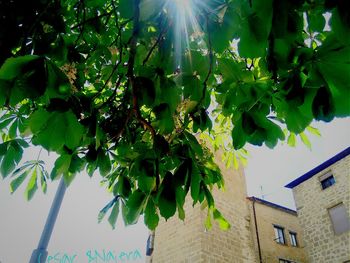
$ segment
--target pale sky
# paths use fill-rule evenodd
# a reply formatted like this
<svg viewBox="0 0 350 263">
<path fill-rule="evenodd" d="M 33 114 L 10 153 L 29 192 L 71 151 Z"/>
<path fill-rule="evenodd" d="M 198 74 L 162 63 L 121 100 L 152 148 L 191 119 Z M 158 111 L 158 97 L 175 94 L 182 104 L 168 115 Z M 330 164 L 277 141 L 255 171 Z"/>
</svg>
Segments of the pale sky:
<svg viewBox="0 0 350 263">
<path fill-rule="evenodd" d="M 139 251 L 143 259 L 129 262 L 145 262 L 145 249 L 148 232 L 141 219 L 139 224 L 125 228 L 119 219 L 116 229 L 112 230 L 107 221 L 97 224 L 97 214 L 104 205 L 111 200 L 112 196 L 99 186 L 99 177 L 90 178 L 86 175 L 78 175 L 67 191 L 61 209 L 49 246 L 49 255 L 61 257 L 65 254 L 69 256 L 77 255 L 73 262 L 78 263 L 90 262 L 85 254 L 89 251 L 103 253 L 103 249 L 117 255 L 123 252 Z M 249 146 L 250 156 L 245 170 L 248 195 L 254 195 L 261 198 L 261 188 L 266 200 L 295 209 L 291 191 L 283 186 L 335 155 L 350 145 L 350 118 L 345 119 L 337 119 L 330 123 L 314 123 L 321 132 L 323 137 L 310 136 L 312 151 L 299 142 L 296 148 L 279 144 L 275 149 L 271 150 L 265 147 L 257 147 Z M 9 191 L 10 179 L 0 180 L 0 263 L 24 263 L 28 261 L 32 251 L 37 246 L 58 182 L 49 183 L 47 195 L 38 192 L 30 202 L 25 201 L 23 194 L 25 186 L 21 186 L 15 194 L 11 195 Z M 38 152 L 36 148 L 26 154 L 27 159 L 35 159 Z M 48 167 L 52 166 L 52 162 L 48 161 Z"/>
<path fill-rule="evenodd" d="M 142 259 L 124 262 L 145 262 L 145 251 L 148 232 L 141 219 L 139 224 L 125 228 L 122 220 L 118 220 L 116 227 L 113 231 L 107 220 L 108 216 L 98 225 L 97 218 L 98 212 L 114 197 L 99 185 L 100 177 L 96 175 L 92 178 L 85 174 L 78 175 L 66 191 L 58 218 L 48 247 L 49 255 L 54 256 L 58 259 L 64 257 L 64 253 L 72 258 L 76 254 L 73 263 L 86 263 L 90 262 L 86 252 L 96 256 L 95 250 L 102 256 L 104 249 L 106 253 L 110 252 L 118 257 L 122 253 L 138 252 L 142 255 Z M 0 263 L 24 263 L 28 262 L 33 249 L 36 248 L 58 185 L 58 181 L 48 184 L 48 191 L 45 196 L 39 189 L 32 200 L 28 203 L 24 198 L 25 185 L 21 186 L 14 194 L 10 194 L 9 186 L 10 180 L 0 180 Z M 39 149 L 35 149 L 25 155 L 29 159 L 36 159 Z M 51 260 L 50 263 L 72 263 L 70 261 L 63 262 Z M 104 262 L 101 258 L 93 263 Z M 48 161 L 48 167 L 52 167 L 52 162 Z"/>
<path fill-rule="evenodd" d="M 314 122 L 312 126 L 319 129 L 321 133 L 321 137 L 313 135 L 308 136 L 311 142 L 312 150 L 309 149 L 299 140 L 296 147 L 292 148 L 285 143 L 280 143 L 272 150 L 266 147 L 257 147 L 251 146 L 247 147 L 250 154 L 245 172 L 246 176 L 248 195 L 252 195 L 261 198 L 263 193 L 266 200 L 294 209 L 295 207 L 292 191 L 284 187 L 284 186 L 340 152 L 350 146 L 350 118 L 345 118 L 341 119 L 336 119 L 329 123 L 319 122 Z"/>
</svg>

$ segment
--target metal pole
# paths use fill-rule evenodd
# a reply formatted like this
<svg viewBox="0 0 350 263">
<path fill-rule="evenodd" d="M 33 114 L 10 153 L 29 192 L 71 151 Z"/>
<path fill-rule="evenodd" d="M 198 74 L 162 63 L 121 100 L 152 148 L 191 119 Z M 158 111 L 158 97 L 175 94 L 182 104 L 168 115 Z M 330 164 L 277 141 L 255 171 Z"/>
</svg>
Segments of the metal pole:
<svg viewBox="0 0 350 263">
<path fill-rule="evenodd" d="M 66 190 L 66 185 L 65 185 L 63 177 L 62 177 L 59 183 L 59 185 L 56 193 L 46 221 L 45 226 L 41 235 L 40 241 L 39 241 L 37 249 L 33 250 L 29 263 L 45 263 L 48 253 L 47 249 L 50 238 L 57 218 L 62 201 Z"/>
</svg>

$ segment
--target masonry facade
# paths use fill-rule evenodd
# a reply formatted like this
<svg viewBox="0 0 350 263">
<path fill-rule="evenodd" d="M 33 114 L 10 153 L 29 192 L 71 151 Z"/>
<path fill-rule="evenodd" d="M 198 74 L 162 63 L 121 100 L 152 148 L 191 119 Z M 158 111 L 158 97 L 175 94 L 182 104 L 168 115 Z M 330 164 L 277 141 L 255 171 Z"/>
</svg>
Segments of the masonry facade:
<svg viewBox="0 0 350 263">
<path fill-rule="evenodd" d="M 227 231 L 220 230 L 215 221 L 213 222 L 213 228 L 206 232 L 204 223 L 207 213 L 206 208 L 202 209 L 198 206 L 192 207 L 192 201 L 188 199 L 185 205 L 186 217 L 184 221 L 179 220 L 176 216 L 166 221 L 160 222 L 156 230 L 155 235 L 154 251 L 152 257 L 152 263 L 203 263 L 211 262 L 215 263 L 250 262 L 256 262 L 253 247 L 253 242 L 250 231 L 250 225 L 249 212 L 246 199 L 246 195 L 245 178 L 242 169 L 238 171 L 232 172 L 219 162 L 217 162 L 225 178 L 225 192 L 215 189 L 213 193 L 217 207 L 231 224 L 231 228 Z"/>
<path fill-rule="evenodd" d="M 350 262 L 350 225 L 349 221 L 350 215 L 350 147 L 292 182 L 285 187 L 293 188 L 293 193 L 297 209 L 299 221 L 304 233 L 305 248 L 309 258 L 310 263 L 322 262 L 325 263 L 341 263 Z"/>
<path fill-rule="evenodd" d="M 251 230 L 254 241 L 255 254 L 258 262 L 267 263 L 278 262 L 282 263 L 297 262 L 307 262 L 304 246 L 302 231 L 299 224 L 296 211 L 255 197 L 247 198 L 250 212 L 251 224 Z"/>
</svg>

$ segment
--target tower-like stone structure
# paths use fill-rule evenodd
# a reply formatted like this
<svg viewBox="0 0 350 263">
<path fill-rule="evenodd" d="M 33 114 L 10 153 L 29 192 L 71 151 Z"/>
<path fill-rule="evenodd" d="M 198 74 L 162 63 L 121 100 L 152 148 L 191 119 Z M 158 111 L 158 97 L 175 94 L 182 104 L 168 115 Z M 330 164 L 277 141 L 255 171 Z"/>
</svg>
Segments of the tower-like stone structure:
<svg viewBox="0 0 350 263">
<path fill-rule="evenodd" d="M 252 263 L 257 262 L 255 256 L 252 237 L 250 230 L 250 220 L 246 189 L 246 183 L 243 169 L 236 170 L 233 168 L 227 169 L 219 159 L 220 153 L 216 161 L 220 168 L 224 177 L 225 183 L 225 191 L 214 189 L 213 195 L 217 206 L 220 211 L 231 224 L 231 228 L 227 231 L 221 230 L 216 222 L 213 222 L 213 228 L 207 232 L 204 224 L 207 214 L 207 207 L 202 211 L 199 205 L 192 207 L 192 199 L 189 197 L 185 205 L 186 219 L 182 221 L 175 216 L 167 221 L 161 221 L 155 232 L 154 247 L 153 255 L 150 261 L 154 263 L 203 263 L 214 262 L 223 263 L 227 262 L 232 263 Z"/>
</svg>

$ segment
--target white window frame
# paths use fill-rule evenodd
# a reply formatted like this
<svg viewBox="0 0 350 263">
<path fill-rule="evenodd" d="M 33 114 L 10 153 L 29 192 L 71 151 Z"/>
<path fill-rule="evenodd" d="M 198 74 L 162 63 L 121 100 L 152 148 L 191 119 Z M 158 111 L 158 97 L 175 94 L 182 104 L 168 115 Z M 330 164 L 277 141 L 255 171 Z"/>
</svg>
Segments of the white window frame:
<svg viewBox="0 0 350 263">
<path fill-rule="evenodd" d="M 296 247 L 298 247 L 298 244 L 297 233 L 293 231 L 289 231 L 290 242 L 291 246 Z"/>
<path fill-rule="evenodd" d="M 279 244 L 281 244 L 286 245 L 286 241 L 284 232 L 284 228 L 278 225 L 273 225 L 275 234 L 275 241 Z M 278 235 L 281 233 L 282 233 L 282 236 Z M 282 241 L 281 239 L 282 237 Z"/>
</svg>

